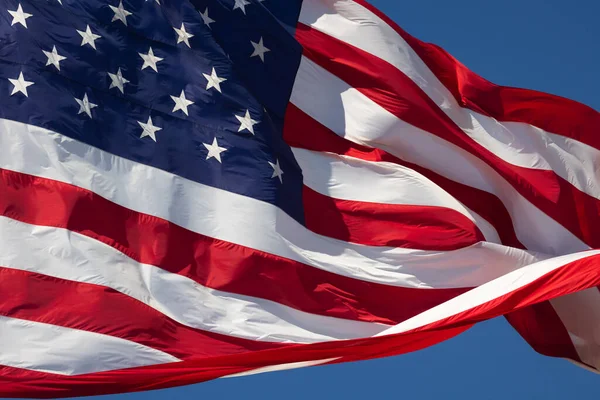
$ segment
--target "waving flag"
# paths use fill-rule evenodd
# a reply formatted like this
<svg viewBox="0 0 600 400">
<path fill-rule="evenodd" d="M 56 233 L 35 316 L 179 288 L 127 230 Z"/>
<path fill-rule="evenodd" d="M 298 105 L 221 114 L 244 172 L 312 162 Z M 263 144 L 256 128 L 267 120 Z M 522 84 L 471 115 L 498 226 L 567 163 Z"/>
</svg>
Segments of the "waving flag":
<svg viewBox="0 0 600 400">
<path fill-rule="evenodd" d="M 457 335 L 479 321 L 503 315 L 539 353 L 568 359 L 592 370 L 600 369 L 600 241 L 600 114 L 582 104 L 540 92 L 496 86 L 471 72 L 442 49 L 416 40 L 363 0 L 0 0 L 0 396 L 47 398 L 136 391 L 194 383 L 220 377 L 374 358 L 414 351 Z"/>
</svg>

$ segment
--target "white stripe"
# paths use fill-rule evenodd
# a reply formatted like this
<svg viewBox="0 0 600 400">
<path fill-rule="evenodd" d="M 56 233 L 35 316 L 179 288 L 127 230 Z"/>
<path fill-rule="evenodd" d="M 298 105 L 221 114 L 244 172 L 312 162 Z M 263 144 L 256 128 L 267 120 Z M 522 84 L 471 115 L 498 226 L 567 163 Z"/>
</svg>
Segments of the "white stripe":
<svg viewBox="0 0 600 400">
<path fill-rule="evenodd" d="M 527 285 L 544 275 L 575 261 L 594 256 L 600 255 L 600 250 L 594 250 L 556 257 L 539 262 L 509 273 L 445 302 L 399 324 L 377 335 L 378 336 L 400 333 L 421 327 L 466 311 L 493 300 Z"/>
<path fill-rule="evenodd" d="M 411 169 L 397 164 L 386 162 L 371 162 L 347 156 L 313 151 L 297 148 L 293 148 L 293 153 L 302 171 L 305 185 L 319 193 L 337 199 L 384 204 L 427 206 L 451 209 L 463 215 L 477 225 L 489 242 L 500 243 L 497 232 L 489 223 L 478 225 L 483 219 L 477 216 L 444 190 L 426 177 Z"/>
<path fill-rule="evenodd" d="M 458 113 L 464 114 L 463 119 L 469 120 L 459 125 L 471 138 L 481 145 L 512 165 L 541 170 L 551 170 L 581 191 L 600 200 L 600 182 L 598 178 L 600 169 L 600 151 L 590 146 L 570 138 L 546 132 L 539 128 L 522 123 L 512 122 L 501 122 L 470 110 L 461 108 L 456 104 L 456 108 L 451 108 L 446 111 L 456 123 L 459 119 Z"/>
<path fill-rule="evenodd" d="M 180 360 L 168 354 L 146 346 L 116 337 L 101 334 L 42 323 L 0 316 L 0 365 L 17 368 L 64 375 L 75 375 L 167 363 L 176 362 Z"/>
<path fill-rule="evenodd" d="M 483 242 L 473 247 L 448 252 L 362 246 L 315 235 L 274 206 L 246 197 L 189 181 L 166 172 L 121 158 L 45 129 L 17 122 L 0 119 L 0 168 L 16 171 L 72 184 L 92 191 L 124 207 L 169 220 L 194 232 L 301 262 L 336 274 L 369 281 L 407 287 L 434 288 L 467 287 L 476 286 L 514 269 L 537 261 L 541 255 Z"/>
<path fill-rule="evenodd" d="M 63 229 L 31 225 L 0 216 L 0 263 L 3 267 L 28 271 L 73 281 L 100 285 L 111 288 L 138 300 L 177 321 L 191 327 L 226 335 L 261 341 L 307 343 L 330 340 L 368 337 L 385 329 L 385 325 L 340 319 L 306 313 L 266 300 L 209 289 L 186 277 L 168 272 L 157 267 L 136 262 L 112 247 L 83 235 Z"/>
<path fill-rule="evenodd" d="M 528 248 L 549 254 L 560 254 L 586 250 L 590 248 L 565 228 L 533 205 L 491 167 L 477 157 L 438 137 L 404 122 L 340 79 L 308 59 L 302 58 L 291 97 L 291 102 L 304 112 L 337 134 L 357 143 L 382 149 L 404 160 L 424 167 L 450 179 L 496 195 L 505 205 L 511 216 L 517 237 Z"/>
<path fill-rule="evenodd" d="M 386 162 L 371 162 L 347 156 L 313 151 L 298 148 L 294 148 L 293 153 L 303 172 L 304 184 L 314 190 L 324 195 L 338 199 L 400 205 L 418 205 L 442 207 L 452 209 L 468 217 L 468 213 L 457 200 L 427 178 L 415 171 L 397 164 Z"/>
<path fill-rule="evenodd" d="M 373 55 L 395 66 L 413 81 L 465 132 L 475 141 L 509 163 L 517 166 L 545 170 L 551 170 L 580 190 L 596 198 L 600 198 L 600 151 L 576 140 L 553 134 L 523 123 L 509 122 L 501 122 L 460 106 L 450 92 L 396 31 L 372 12 L 351 0 L 304 0 L 299 21 Z"/>
<path fill-rule="evenodd" d="M 327 363 L 337 359 L 338 357 L 320 360 L 298 362 L 281 364 L 273 365 L 254 369 L 244 372 L 224 376 L 221 378 L 228 378 L 248 376 L 270 372 L 280 371 L 307 367 L 319 365 Z"/>
</svg>

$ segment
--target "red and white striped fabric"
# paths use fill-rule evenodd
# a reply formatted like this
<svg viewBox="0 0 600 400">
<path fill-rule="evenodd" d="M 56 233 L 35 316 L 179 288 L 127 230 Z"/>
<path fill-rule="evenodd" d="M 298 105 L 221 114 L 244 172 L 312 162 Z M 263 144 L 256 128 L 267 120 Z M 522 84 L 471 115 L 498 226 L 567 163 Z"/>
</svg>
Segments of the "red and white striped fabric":
<svg viewBox="0 0 600 400">
<path fill-rule="evenodd" d="M 295 153 L 307 177 L 307 212 L 313 210 L 314 202 L 327 209 L 340 224 L 314 215 L 311 226 L 317 233 L 368 245 L 445 250 L 462 248 L 481 240 L 536 252 L 540 258 L 565 255 L 600 247 L 600 141 L 597 134 L 600 114 L 584 105 L 543 93 L 496 86 L 474 74 L 442 49 L 411 37 L 379 11 L 363 1 L 305 0 L 297 35 L 305 50 L 288 114 L 287 139 L 290 144 L 313 152 L 299 151 Z M 599 366 L 600 292 L 595 288 L 507 315 L 510 322 L 540 353 L 573 359 L 595 367 Z M 429 287 L 467 287 L 467 283 L 452 284 L 446 279 Z M 327 183 L 321 178 L 322 170 L 332 171 Z M 496 267 L 481 264 L 482 269 L 505 273 Z"/>
<path fill-rule="evenodd" d="M 539 92 L 495 86 L 472 73 L 440 48 L 416 40 L 363 0 L 304 0 L 296 37 L 305 49 L 286 116 L 285 137 L 304 173 L 307 230 L 273 205 L 182 179 L 168 172 L 137 164 L 43 128 L 0 119 L 0 293 L 11 293 L 0 300 L 0 396 L 48 398 L 145 390 L 194 383 L 214 378 L 394 355 L 423 348 L 456 335 L 480 321 L 502 315 L 542 354 L 567 358 L 591 369 L 600 369 L 600 249 L 600 204 L 600 114 L 584 105 Z"/>
</svg>

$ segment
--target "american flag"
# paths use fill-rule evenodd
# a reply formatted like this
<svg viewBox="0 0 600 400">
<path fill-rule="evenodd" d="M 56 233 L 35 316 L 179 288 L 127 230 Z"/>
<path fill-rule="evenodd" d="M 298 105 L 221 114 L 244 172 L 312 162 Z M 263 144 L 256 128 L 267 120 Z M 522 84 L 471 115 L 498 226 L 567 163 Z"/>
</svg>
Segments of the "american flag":
<svg viewBox="0 0 600 400">
<path fill-rule="evenodd" d="M 600 369 L 600 241 L 600 113 L 574 101 L 535 91 L 496 86 L 473 73 L 442 49 L 412 37 L 364 0 L 0 0 L 0 396 L 47 398 L 138 391 L 194 383 L 216 378 L 395 355 L 423 348 L 459 334 L 480 321 L 503 315 L 538 353 L 568 359 L 592 370 Z"/>
</svg>

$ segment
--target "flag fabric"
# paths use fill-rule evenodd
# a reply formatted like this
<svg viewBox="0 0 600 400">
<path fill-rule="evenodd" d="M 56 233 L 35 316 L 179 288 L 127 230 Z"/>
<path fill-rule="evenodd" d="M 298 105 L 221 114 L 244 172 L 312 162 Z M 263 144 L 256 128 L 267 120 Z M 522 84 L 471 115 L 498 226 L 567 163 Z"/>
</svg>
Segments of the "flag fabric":
<svg viewBox="0 0 600 400">
<path fill-rule="evenodd" d="M 480 321 L 503 315 L 540 354 L 569 359 L 591 370 L 600 369 L 600 185 L 600 114 L 587 106 L 549 94 L 494 85 L 470 71 L 442 49 L 413 38 L 375 8 L 361 0 L 0 0 L 0 397 L 50 398 L 138 391 L 282 369 L 368 359 L 414 351 L 455 336 Z"/>
</svg>

